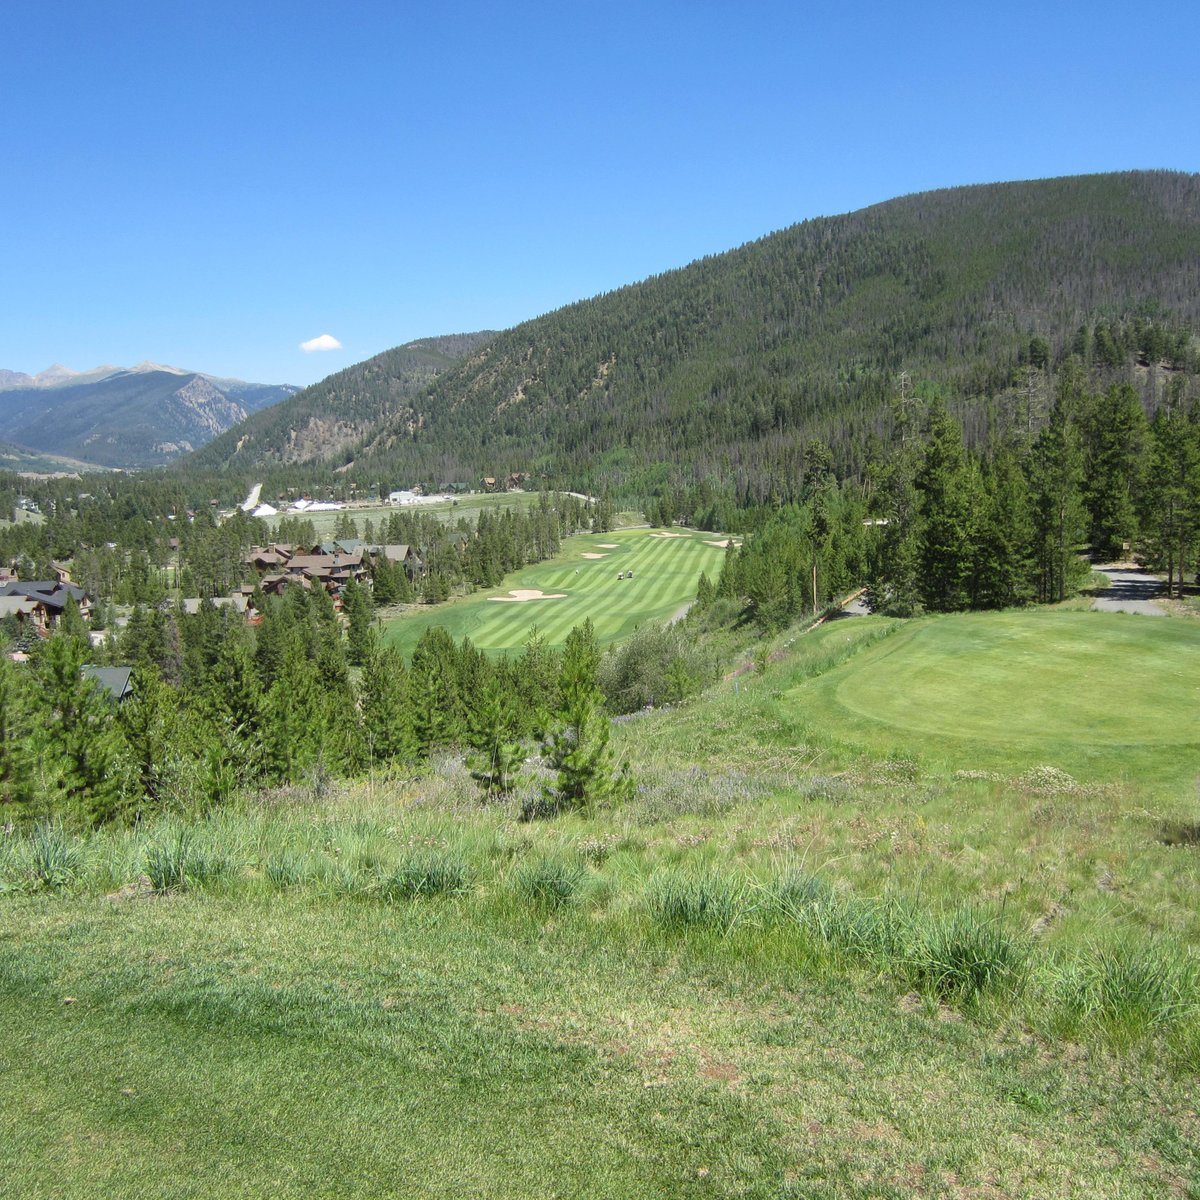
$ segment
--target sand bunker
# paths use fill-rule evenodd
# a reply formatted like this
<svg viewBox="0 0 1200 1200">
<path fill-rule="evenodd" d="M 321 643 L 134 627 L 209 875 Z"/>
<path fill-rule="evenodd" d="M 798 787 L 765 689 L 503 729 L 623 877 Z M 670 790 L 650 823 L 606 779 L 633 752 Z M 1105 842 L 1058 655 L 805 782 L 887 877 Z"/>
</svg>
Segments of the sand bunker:
<svg viewBox="0 0 1200 1200">
<path fill-rule="evenodd" d="M 602 549 L 612 550 L 615 549 L 620 548 L 619 544 L 609 544 L 599 543 L 598 546 Z"/>
<path fill-rule="evenodd" d="M 609 556 L 604 553 L 582 552 L 581 556 L 582 558 L 591 560 L 602 559 Z"/>
<path fill-rule="evenodd" d="M 648 536 L 659 538 L 686 538 L 691 536 L 690 534 L 681 532 L 675 532 L 653 531 Z"/>
<path fill-rule="evenodd" d="M 732 541 L 735 546 L 740 546 L 742 542 L 729 538 L 721 540 L 705 540 L 705 544 L 719 548 L 726 549 Z"/>
<path fill-rule="evenodd" d="M 547 594 L 537 589 L 512 589 L 507 596 L 488 597 L 490 601 L 521 603 L 545 599 L 567 598 L 565 593 Z"/>
</svg>

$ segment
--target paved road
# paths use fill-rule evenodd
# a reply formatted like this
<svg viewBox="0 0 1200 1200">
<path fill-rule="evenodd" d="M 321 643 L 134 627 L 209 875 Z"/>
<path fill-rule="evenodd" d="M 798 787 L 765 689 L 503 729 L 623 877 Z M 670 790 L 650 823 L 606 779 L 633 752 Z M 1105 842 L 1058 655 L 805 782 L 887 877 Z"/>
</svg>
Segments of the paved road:
<svg viewBox="0 0 1200 1200">
<path fill-rule="evenodd" d="M 1100 611 L 1116 611 L 1134 613 L 1150 616 L 1166 616 L 1165 611 L 1152 599 L 1162 592 L 1163 582 L 1154 576 L 1116 566 L 1097 566 L 1097 570 L 1107 575 L 1110 581 L 1110 587 L 1093 602 L 1092 609 Z"/>
</svg>

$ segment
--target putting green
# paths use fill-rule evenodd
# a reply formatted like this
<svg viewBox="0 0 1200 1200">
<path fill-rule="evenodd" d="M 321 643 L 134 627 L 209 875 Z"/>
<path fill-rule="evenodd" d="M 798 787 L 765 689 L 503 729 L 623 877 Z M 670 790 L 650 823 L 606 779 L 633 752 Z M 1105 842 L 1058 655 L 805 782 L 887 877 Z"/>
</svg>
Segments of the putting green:
<svg viewBox="0 0 1200 1200">
<path fill-rule="evenodd" d="M 705 571 L 715 581 L 722 565 L 724 550 L 709 544 L 714 534 L 680 530 L 635 529 L 568 538 L 555 559 L 514 572 L 495 589 L 481 591 L 465 598 L 404 615 L 385 626 L 384 639 L 409 654 L 427 628 L 442 625 L 456 640 L 467 636 L 479 648 L 491 653 L 519 653 L 534 625 L 551 646 L 561 646 L 572 627 L 591 618 L 599 644 L 607 644 L 628 636 L 643 622 L 668 620 L 694 599 L 699 575 Z"/>
<path fill-rule="evenodd" d="M 1156 775 L 1197 769 L 1195 749 L 1200 745 L 1200 625 L 1181 620 L 1162 620 L 1119 614 L 1043 610 L 950 616 L 914 621 L 831 670 L 786 691 L 785 702 L 832 736 L 894 751 L 941 755 L 959 765 L 1052 763 L 1089 773 L 1144 770 Z M 824 636 L 837 637 L 836 626 Z"/>
</svg>

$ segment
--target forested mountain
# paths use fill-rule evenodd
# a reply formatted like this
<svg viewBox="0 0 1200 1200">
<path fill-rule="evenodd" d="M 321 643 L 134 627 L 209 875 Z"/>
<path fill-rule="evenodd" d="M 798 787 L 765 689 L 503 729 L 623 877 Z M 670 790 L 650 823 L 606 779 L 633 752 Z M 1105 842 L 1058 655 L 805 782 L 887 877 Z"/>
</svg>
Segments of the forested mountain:
<svg viewBox="0 0 1200 1200">
<path fill-rule="evenodd" d="M 433 382 L 496 335 L 491 331 L 421 339 L 395 348 L 339 372 L 307 388 L 270 411 L 259 413 L 191 458 L 188 466 L 237 470 L 315 461 L 337 466 L 347 461 L 346 450 L 400 411 Z"/>
<path fill-rule="evenodd" d="M 384 355 L 306 391 L 315 424 L 322 409 L 346 402 L 352 380 L 355 422 L 381 421 L 350 451 L 340 436 L 325 450 L 326 460 L 378 479 L 430 484 L 524 471 L 553 484 L 647 495 L 670 483 L 716 479 L 749 499 L 789 493 L 802 471 L 802 447 L 815 436 L 830 444 L 840 473 L 856 467 L 903 372 L 939 385 L 971 437 L 1031 352 L 1053 367 L 1073 349 L 1120 380 L 1154 391 L 1171 368 L 1196 366 L 1200 292 L 1200 176 L 1166 172 L 1131 172 L 949 189 L 904 197 L 843 216 L 810 220 L 736 249 L 532 320 L 497 336 L 417 394 L 407 395 Z M 216 443 L 200 458 L 206 465 L 235 464 L 252 448 L 257 462 L 296 456 L 281 427 L 268 441 L 262 417 L 241 456 L 220 458 L 232 440 Z"/>
<path fill-rule="evenodd" d="M 0 437 L 28 450 L 73 458 L 89 464 L 108 467 L 142 467 L 164 464 L 202 445 L 256 411 L 290 396 L 297 389 L 287 385 L 264 385 L 145 363 L 133 368 L 102 367 L 81 374 L 56 366 L 34 377 L 11 371 L 0 372 Z"/>
</svg>

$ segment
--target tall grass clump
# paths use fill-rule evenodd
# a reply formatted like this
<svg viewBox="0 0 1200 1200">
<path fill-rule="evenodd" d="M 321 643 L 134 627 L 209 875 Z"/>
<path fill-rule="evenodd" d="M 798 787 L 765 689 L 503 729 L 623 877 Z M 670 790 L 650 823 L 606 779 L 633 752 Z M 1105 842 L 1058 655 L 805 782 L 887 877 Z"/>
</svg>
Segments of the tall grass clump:
<svg viewBox="0 0 1200 1200">
<path fill-rule="evenodd" d="M 1129 1042 L 1200 1017 L 1200 969 L 1195 958 L 1183 946 L 1163 940 L 1143 942 L 1124 941 L 1092 946 L 1083 955 L 1057 969 L 1053 985 L 1062 1024 L 1072 1031 L 1090 1024 L 1120 1042 Z"/>
<path fill-rule="evenodd" d="M 647 903 L 652 919 L 659 925 L 669 929 L 696 927 L 713 929 L 723 932 L 730 931 L 748 908 L 746 883 L 712 873 L 704 875 L 665 874 L 651 880 L 647 892 Z"/>
<path fill-rule="evenodd" d="M 27 850 L 24 839 L 18 837 L 8 830 L 1 830 L 0 835 L 0 893 L 22 889 L 27 884 L 29 875 Z"/>
<path fill-rule="evenodd" d="M 30 841 L 30 867 L 35 880 L 44 887 L 59 888 L 71 883 L 78 876 L 82 860 L 81 846 L 78 840 L 68 836 L 60 824 L 44 823 L 35 826 Z"/>
<path fill-rule="evenodd" d="M 805 871 L 790 869 L 775 876 L 764 886 L 764 912 L 776 919 L 795 924 L 808 939 L 836 957 L 851 962 L 868 963 L 942 999 L 970 1002 L 985 992 L 1015 989 L 1023 977 L 1027 956 L 1024 944 L 997 918 L 963 908 L 948 914 L 928 913 L 899 898 L 864 899 L 837 892 L 821 879 Z"/>
<path fill-rule="evenodd" d="M 162 893 L 182 891 L 187 887 L 187 871 L 192 843 L 191 831 L 181 826 L 172 835 L 168 833 L 147 845 L 144 852 L 145 872 L 154 890 Z"/>
<path fill-rule="evenodd" d="M 587 878 L 587 872 L 579 862 L 547 857 L 527 862 L 521 865 L 516 874 L 516 885 L 519 892 L 536 903 L 548 907 L 558 907 L 575 898 L 579 893 Z"/>
<path fill-rule="evenodd" d="M 986 916 L 970 909 L 961 908 L 949 914 L 916 914 L 909 925 L 909 944 L 902 966 L 914 985 L 943 999 L 970 1003 L 986 992 L 996 993 L 1014 990 L 1023 977 L 1027 961 L 1025 944 L 1007 928 L 999 916 Z"/>
<path fill-rule="evenodd" d="M 413 853 L 402 859 L 390 872 L 380 873 L 372 890 L 374 895 L 387 901 L 398 901 L 442 895 L 456 895 L 465 893 L 471 888 L 472 879 L 468 864 L 459 856 L 444 852 Z"/>
<path fill-rule="evenodd" d="M 787 868 L 769 880 L 764 889 L 766 910 L 770 913 L 786 919 L 799 920 L 815 906 L 829 903 L 833 897 L 832 890 L 827 882 L 813 874 L 798 868 Z"/>
<path fill-rule="evenodd" d="M 307 859 L 303 854 L 294 850 L 286 849 L 269 856 L 264 867 L 264 873 L 269 883 L 275 888 L 281 890 L 300 885 L 305 880 L 307 872 Z"/>
</svg>

